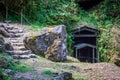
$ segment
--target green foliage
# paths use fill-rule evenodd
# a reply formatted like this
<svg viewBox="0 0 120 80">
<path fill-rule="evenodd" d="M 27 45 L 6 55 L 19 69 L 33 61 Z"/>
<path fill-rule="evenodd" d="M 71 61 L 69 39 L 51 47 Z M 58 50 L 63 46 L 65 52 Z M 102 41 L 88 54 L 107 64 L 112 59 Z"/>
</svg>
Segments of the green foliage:
<svg viewBox="0 0 120 80">
<path fill-rule="evenodd" d="M 13 79 L 9 78 L 8 74 L 2 69 L 0 67 L 0 80 L 11 80 Z"/>
<path fill-rule="evenodd" d="M 106 31 L 102 30 L 104 31 L 100 30 L 102 31 L 99 39 L 98 40 L 99 45 L 99 49 L 101 60 L 102 61 L 110 61 L 110 60 L 112 56 L 110 55 L 111 49 L 110 51 L 111 44 L 110 46 L 111 40 L 110 34 L 108 30 Z"/>
<path fill-rule="evenodd" d="M 5 72 L 5 69 L 11 69 L 13 71 L 25 72 L 29 70 L 31 70 L 31 69 L 27 67 L 23 64 L 18 61 L 15 60 L 10 56 L 5 53 L 0 53 L 0 80 L 13 80 L 9 77 L 8 73 Z"/>
<path fill-rule="evenodd" d="M 10 69 L 14 70 L 15 71 L 22 72 L 26 72 L 32 69 L 26 66 L 26 65 L 21 63 L 17 63 L 17 64 L 12 65 L 14 64 L 10 64 Z"/>
<path fill-rule="evenodd" d="M 44 72 L 40 73 L 44 76 L 46 76 L 50 77 L 57 76 L 54 74 L 53 73 L 50 69 L 46 69 L 42 71 Z"/>
<path fill-rule="evenodd" d="M 96 7 L 94 10 L 90 10 L 92 11 L 88 14 L 95 19 L 96 19 L 97 23 L 96 21 L 98 27 L 101 31 L 101 35 L 100 33 L 98 41 L 99 45 L 99 49 L 101 60 L 102 61 L 104 61 L 109 62 L 112 58 L 114 55 L 114 54 L 118 53 L 115 48 L 114 49 L 112 42 L 113 44 L 111 34 L 112 34 L 111 31 L 111 27 L 114 25 L 119 25 L 119 21 L 120 15 L 119 17 L 120 10 L 118 10 L 118 7 L 120 7 L 120 5 L 118 5 L 120 2 L 120 1 L 116 0 L 112 1 L 110 0 L 106 0 L 104 1 L 100 4 L 97 6 Z"/>
<path fill-rule="evenodd" d="M 31 69 L 27 67 L 26 68 L 25 64 L 20 63 L 20 62 L 15 60 L 10 56 L 6 54 L 2 55 L 4 54 L 0 54 L 0 67 L 2 68 L 6 68 L 6 69 L 10 68 L 12 70 L 16 71 L 25 72 L 29 70 Z"/>
</svg>

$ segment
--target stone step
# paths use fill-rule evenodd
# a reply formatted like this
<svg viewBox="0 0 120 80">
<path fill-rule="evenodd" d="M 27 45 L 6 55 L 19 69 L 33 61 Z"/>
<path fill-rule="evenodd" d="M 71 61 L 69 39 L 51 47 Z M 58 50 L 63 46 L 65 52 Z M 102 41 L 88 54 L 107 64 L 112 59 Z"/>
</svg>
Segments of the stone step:
<svg viewBox="0 0 120 80">
<path fill-rule="evenodd" d="M 20 27 L 12 26 L 6 26 L 6 29 L 10 30 L 15 29 L 22 29 Z"/>
<path fill-rule="evenodd" d="M 8 30 L 21 30 L 23 29 L 18 27 L 12 26 L 6 26 L 5 28 Z"/>
<path fill-rule="evenodd" d="M 10 55 L 25 55 L 33 53 L 31 52 L 33 51 L 27 50 L 23 50 L 25 51 L 21 50 L 14 50 L 16 51 L 12 50 L 14 51 L 5 51 Z"/>
<path fill-rule="evenodd" d="M 22 43 L 24 41 L 18 40 L 10 40 L 12 44 L 13 43 Z"/>
<path fill-rule="evenodd" d="M 23 33 L 23 30 L 8 30 L 9 33 Z"/>
<path fill-rule="evenodd" d="M 9 40 L 23 40 L 23 38 L 21 37 L 17 37 L 13 38 L 9 38 Z"/>
<path fill-rule="evenodd" d="M 24 34 L 19 33 L 15 33 L 11 35 L 10 38 L 18 38 L 23 36 Z"/>
<path fill-rule="evenodd" d="M 13 46 L 24 46 L 24 43 L 22 42 L 20 43 L 12 43 Z"/>
<path fill-rule="evenodd" d="M 14 47 L 13 45 L 13 49 L 16 50 L 28 50 L 23 46 L 16 46 Z"/>
<path fill-rule="evenodd" d="M 20 37 L 24 35 L 25 34 L 19 33 L 15 34 L 14 33 L 14 37 Z"/>
<path fill-rule="evenodd" d="M 22 28 L 14 27 L 6 27 L 6 28 L 8 31 L 13 30 L 24 30 Z"/>
<path fill-rule="evenodd" d="M 33 54 L 29 54 L 27 55 L 13 55 L 11 56 L 15 59 L 26 59 L 33 58 L 37 58 L 37 55 Z"/>
<path fill-rule="evenodd" d="M 7 30 L 19 29 L 17 27 L 6 27 Z"/>
<path fill-rule="evenodd" d="M 24 56 L 17 55 L 13 55 L 11 56 L 15 59 L 29 59 L 31 57 L 28 55 L 22 55 Z"/>
<path fill-rule="evenodd" d="M 9 41 L 10 39 L 11 43 L 16 43 L 23 42 L 23 39 L 19 38 L 18 39 L 16 38 L 10 38 Z"/>
</svg>

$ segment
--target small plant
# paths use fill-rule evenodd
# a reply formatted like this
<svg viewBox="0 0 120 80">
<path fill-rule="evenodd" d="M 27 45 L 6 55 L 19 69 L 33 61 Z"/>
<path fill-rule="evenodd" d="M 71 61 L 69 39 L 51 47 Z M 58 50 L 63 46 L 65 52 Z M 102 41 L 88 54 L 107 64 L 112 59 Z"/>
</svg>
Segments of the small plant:
<svg viewBox="0 0 120 80">
<path fill-rule="evenodd" d="M 10 64 L 10 68 L 15 71 L 22 72 L 26 72 L 31 70 L 32 69 L 28 67 L 24 64 L 21 63 L 17 64 Z"/>
<path fill-rule="evenodd" d="M 55 74 L 49 69 L 46 69 L 42 71 L 44 72 L 40 73 L 44 76 L 53 77 L 57 75 Z"/>
<path fill-rule="evenodd" d="M 11 77 L 10 79 L 8 75 L 1 67 L 0 70 L 0 80 L 12 80 Z"/>
<path fill-rule="evenodd" d="M 8 72 L 7 74 L 4 69 L 11 69 L 12 71 L 25 72 L 30 70 L 32 69 L 28 67 L 24 64 L 20 63 L 20 62 L 15 60 L 10 56 L 5 53 L 0 53 L 0 80 L 11 80 L 13 79 L 9 78 Z"/>
</svg>

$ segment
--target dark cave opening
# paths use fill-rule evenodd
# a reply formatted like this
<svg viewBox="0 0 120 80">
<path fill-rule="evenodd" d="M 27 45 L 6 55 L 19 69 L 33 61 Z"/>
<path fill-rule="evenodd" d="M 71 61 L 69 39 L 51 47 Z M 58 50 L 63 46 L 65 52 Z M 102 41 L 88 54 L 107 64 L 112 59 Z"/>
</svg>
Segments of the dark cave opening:
<svg viewBox="0 0 120 80">
<path fill-rule="evenodd" d="M 2 16 L 0 16 L 2 20 L 5 18 L 6 14 L 4 13 L 6 13 L 6 9 L 4 5 L 5 4 L 0 3 L 0 15 Z"/>
<path fill-rule="evenodd" d="M 81 0 L 77 2 L 80 8 L 81 8 L 87 11 L 89 10 L 100 3 L 101 2 L 105 0 Z"/>
</svg>

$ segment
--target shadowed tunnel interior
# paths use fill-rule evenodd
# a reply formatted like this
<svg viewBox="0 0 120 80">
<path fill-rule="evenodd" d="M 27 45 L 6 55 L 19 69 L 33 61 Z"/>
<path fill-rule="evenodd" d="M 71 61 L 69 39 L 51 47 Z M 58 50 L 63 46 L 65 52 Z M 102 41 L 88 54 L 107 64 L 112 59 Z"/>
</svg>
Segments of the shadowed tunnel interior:
<svg viewBox="0 0 120 80">
<path fill-rule="evenodd" d="M 82 62 L 89 62 L 94 63 L 99 61 L 97 47 L 97 34 L 98 30 L 96 29 L 84 26 L 82 27 L 81 27 L 77 29 L 73 30 L 73 43 L 74 41 L 73 46 L 73 48 L 74 52 L 73 50 L 74 55 L 73 56 L 80 60 Z"/>
<path fill-rule="evenodd" d="M 87 11 L 88 10 L 92 8 L 101 2 L 105 0 L 81 0 L 77 1 L 77 2 L 79 6 L 80 7 L 85 10 Z"/>
</svg>

